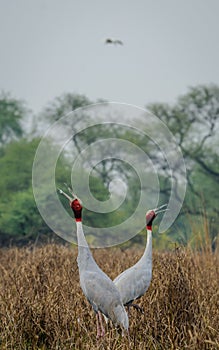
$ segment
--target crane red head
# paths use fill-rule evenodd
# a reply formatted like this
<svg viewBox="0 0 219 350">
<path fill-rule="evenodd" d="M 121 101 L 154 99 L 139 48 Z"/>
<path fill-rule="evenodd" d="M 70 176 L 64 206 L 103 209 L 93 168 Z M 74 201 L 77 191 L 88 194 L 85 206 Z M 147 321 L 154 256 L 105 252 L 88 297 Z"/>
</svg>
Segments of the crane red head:
<svg viewBox="0 0 219 350">
<path fill-rule="evenodd" d="M 69 192 L 70 192 L 73 197 L 73 198 L 60 189 L 59 188 L 59 193 L 66 197 L 69 201 L 70 203 L 70 207 L 72 208 L 75 218 L 76 221 L 82 221 L 82 208 L 83 210 L 82 204 L 79 198 L 75 195 L 70 187 L 68 187 Z"/>
<path fill-rule="evenodd" d="M 150 210 L 146 213 L 146 226 L 148 230 L 152 230 L 152 225 L 153 221 L 157 215 L 158 214 L 167 210 L 166 206 L 168 205 L 166 204 L 163 205 L 157 208 Z"/>
<path fill-rule="evenodd" d="M 76 221 L 81 221 L 82 219 L 82 211 L 83 207 L 82 207 L 81 203 L 77 197 L 75 200 L 74 198 L 74 200 L 70 202 L 70 207 L 72 208 L 75 218 Z"/>
</svg>

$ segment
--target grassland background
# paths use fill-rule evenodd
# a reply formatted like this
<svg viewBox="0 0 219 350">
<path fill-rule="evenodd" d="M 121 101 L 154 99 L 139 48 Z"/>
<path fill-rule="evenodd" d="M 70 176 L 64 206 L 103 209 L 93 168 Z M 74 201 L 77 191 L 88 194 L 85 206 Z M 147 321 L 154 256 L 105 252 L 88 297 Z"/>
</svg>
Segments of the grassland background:
<svg viewBox="0 0 219 350">
<path fill-rule="evenodd" d="M 107 327 L 107 333 L 104 339 L 97 342 L 96 333 L 95 317 L 79 286 L 79 278 L 76 260 L 77 254 L 77 248 L 55 244 L 50 244 L 40 247 L 0 249 L 0 349 L 23 349 L 28 350 L 43 349 L 60 350 L 75 349 L 113 349 L 124 350 L 129 348 L 127 339 L 121 336 L 110 323 Z M 143 315 L 132 309 L 130 317 L 130 349 L 195 349 L 219 349 L 219 256 L 217 252 L 212 253 L 209 249 L 199 253 L 183 248 L 173 248 L 172 252 L 164 253 L 153 251 L 153 277 L 151 285 L 146 294 L 140 299 L 139 304 L 144 310 Z M 92 251 L 97 262 L 101 267 L 112 279 L 125 269 L 135 263 L 144 251 L 140 249 L 128 249 L 112 248 Z"/>
</svg>

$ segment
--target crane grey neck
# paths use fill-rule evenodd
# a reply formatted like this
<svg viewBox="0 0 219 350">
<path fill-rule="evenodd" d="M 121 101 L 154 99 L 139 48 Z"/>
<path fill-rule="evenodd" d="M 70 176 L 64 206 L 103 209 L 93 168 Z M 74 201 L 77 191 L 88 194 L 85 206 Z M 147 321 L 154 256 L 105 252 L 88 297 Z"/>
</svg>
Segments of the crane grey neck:
<svg viewBox="0 0 219 350">
<path fill-rule="evenodd" d="M 90 250 L 88 244 L 84 235 L 83 229 L 82 222 L 76 222 L 77 230 L 78 251 L 77 263 L 81 274 L 84 270 L 86 270 L 93 267 L 96 264 L 94 260 Z"/>
<path fill-rule="evenodd" d="M 144 253 L 141 259 L 139 260 L 147 261 L 147 263 L 151 263 L 152 261 L 152 232 L 151 230 L 147 230 L 147 241 Z"/>
<path fill-rule="evenodd" d="M 87 247 L 88 249 L 88 245 L 86 239 L 84 235 L 82 224 L 82 222 L 78 221 L 76 222 L 77 230 L 77 238 L 78 246 L 81 247 Z"/>
</svg>

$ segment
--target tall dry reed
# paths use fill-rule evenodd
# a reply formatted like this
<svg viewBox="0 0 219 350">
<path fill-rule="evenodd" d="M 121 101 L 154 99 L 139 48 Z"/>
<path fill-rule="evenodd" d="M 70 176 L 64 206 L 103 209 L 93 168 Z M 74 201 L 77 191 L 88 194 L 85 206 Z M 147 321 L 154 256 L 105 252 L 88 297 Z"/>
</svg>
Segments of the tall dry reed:
<svg viewBox="0 0 219 350">
<path fill-rule="evenodd" d="M 79 279 L 76 261 L 77 249 L 54 244 L 33 249 L 27 248 L 0 249 L 0 349 L 44 350 L 93 349 L 125 350 L 129 348 L 127 339 L 123 337 L 109 323 L 105 338 L 97 343 L 96 338 L 96 330 L 94 313 L 83 295 L 79 285 Z M 173 350 L 181 349 L 197 350 L 206 349 L 219 349 L 219 255 L 208 250 L 201 253 L 195 253 L 188 249 L 179 248 L 167 253 L 153 252 L 153 279 L 150 287 L 145 296 L 139 300 L 139 304 L 144 310 L 144 316 L 133 309 L 130 316 L 130 349 L 136 349 Z M 118 248 L 93 251 L 94 257 L 103 270 L 112 278 L 128 267 L 134 264 L 142 254 L 142 250 L 131 249 L 123 251 Z"/>
</svg>

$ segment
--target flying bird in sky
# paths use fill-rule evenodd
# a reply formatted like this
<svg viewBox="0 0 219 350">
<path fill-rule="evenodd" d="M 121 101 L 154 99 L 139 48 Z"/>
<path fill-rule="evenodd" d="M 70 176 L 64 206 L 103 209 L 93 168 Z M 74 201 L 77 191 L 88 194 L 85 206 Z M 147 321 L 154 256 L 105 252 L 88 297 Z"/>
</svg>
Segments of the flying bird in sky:
<svg viewBox="0 0 219 350">
<path fill-rule="evenodd" d="M 123 42 L 120 40 L 116 39 L 116 40 L 109 38 L 108 37 L 105 41 L 105 44 L 110 44 L 119 45 L 123 45 Z"/>
</svg>

